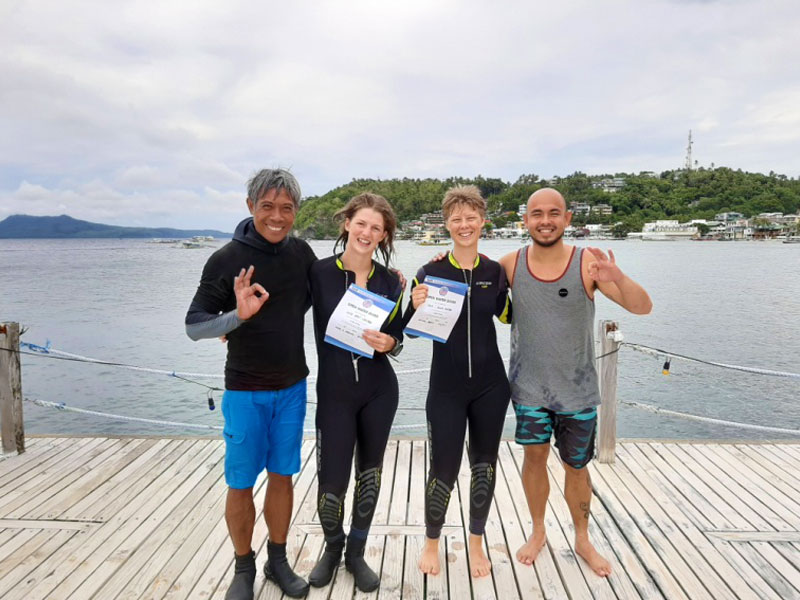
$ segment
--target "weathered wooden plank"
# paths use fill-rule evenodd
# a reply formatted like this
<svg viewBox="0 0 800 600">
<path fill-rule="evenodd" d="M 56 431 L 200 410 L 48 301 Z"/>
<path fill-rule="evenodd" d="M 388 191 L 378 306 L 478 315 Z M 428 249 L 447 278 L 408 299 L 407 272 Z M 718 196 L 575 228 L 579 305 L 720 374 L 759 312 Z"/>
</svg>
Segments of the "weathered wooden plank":
<svg viewBox="0 0 800 600">
<path fill-rule="evenodd" d="M 76 502 L 64 507 L 54 515 L 60 518 L 89 518 L 94 520 L 101 519 L 106 516 L 105 507 L 124 494 L 142 477 L 152 477 L 151 471 L 153 464 L 158 462 L 171 451 L 172 446 L 179 444 L 179 440 L 153 439 L 146 439 L 147 445 L 146 450 L 95 489 Z"/>
<path fill-rule="evenodd" d="M 109 581 L 119 573 L 120 586 L 128 581 L 132 569 L 136 569 L 144 563 L 154 549 L 158 547 L 174 525 L 173 520 L 179 522 L 191 508 L 194 501 L 199 495 L 219 478 L 223 453 L 221 445 L 216 444 L 209 455 L 201 453 L 183 469 L 183 475 L 189 475 L 180 487 L 168 495 L 149 514 L 149 518 L 124 535 L 115 534 L 110 544 L 105 545 L 114 552 L 105 557 L 100 565 L 96 565 L 92 571 L 73 592 L 76 597 L 90 597 L 98 592 Z"/>
<path fill-rule="evenodd" d="M 512 500 L 508 477 L 515 477 L 518 481 L 519 475 L 514 467 L 511 473 L 507 473 L 504 461 L 498 458 L 496 473 L 497 477 L 494 500 L 493 502 L 505 536 L 509 562 L 514 574 L 515 583 L 518 588 L 521 598 L 528 600 L 540 600 L 545 598 L 536 576 L 536 571 L 530 566 L 521 564 L 516 558 L 516 550 L 526 542 L 522 524 L 523 519 L 518 516 L 516 508 Z M 500 445 L 499 454 L 511 461 L 510 453 L 507 447 L 508 442 L 503 441 Z"/>
<path fill-rule="evenodd" d="M 749 465 L 755 471 L 762 473 L 784 492 L 795 496 L 800 494 L 800 479 L 790 469 L 779 466 L 775 459 L 770 457 L 769 451 L 762 451 L 762 445 L 754 445 L 738 444 L 735 446 L 736 452 L 735 456 Z"/>
<path fill-rule="evenodd" d="M 713 545 L 722 556 L 726 558 L 734 570 L 738 571 L 749 582 L 750 586 L 763 598 L 776 598 L 774 589 L 763 579 L 760 572 L 753 567 L 752 563 L 733 548 L 729 543 L 719 540 L 711 540 Z M 713 508 L 702 515 L 697 515 L 693 517 L 694 505 L 701 506 L 706 500 L 693 497 L 691 502 L 685 500 L 684 496 L 670 495 L 675 504 L 682 507 L 683 513 L 696 524 L 702 522 L 702 531 L 711 528 L 731 528 L 730 521 L 720 512 Z M 625 447 L 642 464 L 654 464 L 662 468 L 653 476 L 663 476 L 674 484 L 684 485 L 684 479 L 673 474 L 673 469 L 647 444 L 632 444 Z M 738 515 L 718 499 L 715 505 L 728 514 L 732 514 L 738 519 L 742 520 Z M 694 479 L 695 486 L 699 481 L 694 473 L 686 472 L 685 477 Z M 671 490 L 670 486 L 664 486 L 665 491 Z M 715 493 L 708 490 L 711 496 L 716 497 Z M 696 494 L 693 487 L 687 490 Z M 686 465 L 678 465 L 685 469 Z M 675 458 L 670 454 L 670 459 Z"/>
<path fill-rule="evenodd" d="M 2 441 L 2 449 L 4 453 L 12 452 L 25 453 L 25 443 L 20 358 L 20 325 L 16 322 L 0 323 L 0 425 Z"/>
<path fill-rule="evenodd" d="M 219 469 L 212 471 L 199 483 L 194 492 L 189 495 L 163 520 L 159 526 L 105 583 L 96 594 L 98 597 L 131 600 L 144 597 L 154 600 L 162 598 L 179 574 L 194 557 L 197 549 L 224 512 L 226 489 Z"/>
<path fill-rule="evenodd" d="M 403 597 L 403 563 L 405 551 L 405 545 L 406 537 L 403 535 L 387 535 L 385 539 L 384 552 L 381 575 L 381 583 L 376 596 L 381 600 L 398 599 Z M 401 455 L 400 449 L 398 449 L 398 462 Z M 396 474 L 402 476 L 401 471 Z"/>
<path fill-rule="evenodd" d="M 720 470 L 744 489 L 759 503 L 753 507 L 765 506 L 774 514 L 776 519 L 780 519 L 793 529 L 800 529 L 800 503 L 796 502 L 792 496 L 785 494 L 769 481 L 751 469 L 747 461 L 736 460 L 729 446 L 713 445 L 705 445 L 698 448 L 708 459 L 717 464 Z"/>
<path fill-rule="evenodd" d="M 648 462 L 637 448 L 621 445 L 618 452 L 621 464 L 616 470 L 620 471 L 625 467 L 636 480 L 635 484 L 629 480 L 628 486 L 636 497 L 645 497 L 649 494 L 665 514 L 658 519 L 670 518 L 690 542 L 692 547 L 689 555 L 697 554 L 709 562 L 715 571 L 737 597 L 744 599 L 756 598 L 759 596 L 751 589 L 745 574 L 741 573 L 740 569 L 734 568 L 726 558 L 704 535 L 687 516 L 680 505 L 675 503 L 672 496 L 664 493 L 665 482 L 654 477 L 642 467 Z M 650 509 L 656 513 L 656 509 Z"/>
<path fill-rule="evenodd" d="M 696 576 L 696 585 L 700 584 L 707 589 L 711 597 L 718 597 L 722 595 L 735 595 L 731 583 L 738 584 L 747 588 L 747 585 L 732 568 L 726 571 L 733 579 L 727 580 L 719 576 L 709 561 L 708 553 L 714 555 L 712 546 L 698 530 L 674 508 L 671 502 L 658 492 L 660 486 L 646 477 L 641 482 L 631 471 L 636 470 L 636 466 L 632 465 L 630 470 L 625 466 L 609 471 L 598 464 L 597 468 L 602 471 L 606 482 L 617 490 L 617 486 L 623 485 L 639 505 L 626 506 L 637 521 L 641 529 L 645 530 L 643 523 L 652 522 L 664 533 L 660 543 L 671 545 L 675 550 L 671 552 L 659 552 L 674 571 L 678 571 L 679 565 L 685 564 Z M 680 579 L 685 589 L 693 598 L 696 592 L 691 588 L 689 582 L 694 580 L 685 578 L 681 572 Z M 727 562 L 720 559 L 717 563 L 720 568 L 727 567 Z M 680 562 L 673 562 L 672 552 L 678 555 Z M 705 549 L 706 553 L 701 552 L 698 543 Z M 620 454 L 625 450 L 620 447 Z"/>
<path fill-rule="evenodd" d="M 171 462 L 152 480 L 144 482 L 137 495 L 130 497 L 128 502 L 121 505 L 116 515 L 81 539 L 80 543 L 67 545 L 58 562 L 53 566 L 44 565 L 36 571 L 35 576 L 27 578 L 24 584 L 14 589 L 20 598 L 40 598 L 58 595 L 66 597 L 88 577 L 116 547 L 114 541 L 129 534 L 138 524 L 137 519 L 145 518 L 186 479 L 180 475 L 183 468 L 199 454 L 210 455 L 215 448 L 211 445 L 192 441 L 182 454 L 175 452 Z"/>
<path fill-rule="evenodd" d="M 527 541 L 527 537 L 532 531 L 532 522 L 520 475 L 522 464 L 522 451 L 511 444 L 501 444 L 499 457 L 517 514 L 523 528 L 523 536 Z M 567 597 L 567 591 L 564 583 L 557 569 L 553 556 L 553 551 L 549 538 L 547 544 L 540 552 L 532 568 L 537 577 L 543 594 L 546 599 Z M 510 548 L 516 559 L 516 553 L 519 547 Z M 525 569 L 525 565 L 517 563 L 518 569 Z M 553 524 L 551 520 L 546 526 Z"/>
<path fill-rule="evenodd" d="M 147 451 L 152 444 L 150 440 L 133 440 L 114 451 L 104 460 L 94 465 L 88 464 L 80 470 L 86 471 L 79 477 L 70 482 L 57 493 L 53 494 L 50 498 L 25 513 L 28 518 L 54 518 L 101 486 L 110 478 Z"/>
<path fill-rule="evenodd" d="M 409 497 L 408 493 L 409 489 L 409 485 L 411 453 L 412 441 L 404 440 L 399 440 L 398 445 L 396 464 L 396 473 L 393 484 L 393 489 L 390 506 L 388 524 L 406 524 L 406 516 Z"/>
<path fill-rule="evenodd" d="M 16 455 L 0 464 L 0 498 L 4 498 L 14 491 L 36 479 L 53 466 L 66 461 L 102 443 L 103 438 L 81 438 L 67 443 L 66 438 L 43 453 L 30 455 L 26 452 L 24 456 Z"/>
<path fill-rule="evenodd" d="M 11 483 L 15 486 L 21 478 L 31 473 L 36 466 L 49 459 L 60 452 L 71 452 L 74 448 L 67 442 L 67 438 L 40 438 L 34 446 L 29 442 L 24 456 L 16 454 L 0 454 L 0 494 L 6 493 L 5 486 Z M 82 443 L 87 443 L 90 438 L 84 438 Z"/>
<path fill-rule="evenodd" d="M 97 524 L 84 521 L 58 520 L 37 519 L 0 519 L 0 529 L 51 529 L 64 530 L 85 531 Z"/>
<path fill-rule="evenodd" d="M 6 558 L 0 565 L 0 598 L 12 598 L 19 582 L 29 575 L 34 569 L 45 561 L 72 537 L 76 535 L 75 531 L 60 530 L 55 532 L 51 531 L 39 531 L 23 545 L 12 555 Z"/>
<path fill-rule="evenodd" d="M 735 510 L 758 530 L 785 530 L 792 529 L 789 525 L 732 478 L 729 473 L 722 469 L 705 455 L 699 445 L 674 445 L 667 450 L 684 462 L 691 461 L 705 471 L 707 475 L 704 479 L 708 485 L 714 489 L 724 502 Z"/>
<path fill-rule="evenodd" d="M 3 498 L 3 503 L 0 507 L 0 515 L 7 517 L 24 517 L 35 508 L 94 467 L 111 458 L 116 451 L 123 445 L 120 440 L 104 439 L 79 456 L 69 459 L 51 467 L 39 474 L 36 479 L 31 480 L 7 494 Z"/>
<path fill-rule="evenodd" d="M 660 444 L 637 444 L 636 446 L 671 484 L 683 494 L 685 501 L 681 503 L 700 529 L 731 527 L 741 529 L 755 529 L 755 527 L 745 519 L 719 496 L 702 477 L 708 475 L 697 465 L 692 462 L 687 466 L 686 456 L 681 459 Z"/>
</svg>

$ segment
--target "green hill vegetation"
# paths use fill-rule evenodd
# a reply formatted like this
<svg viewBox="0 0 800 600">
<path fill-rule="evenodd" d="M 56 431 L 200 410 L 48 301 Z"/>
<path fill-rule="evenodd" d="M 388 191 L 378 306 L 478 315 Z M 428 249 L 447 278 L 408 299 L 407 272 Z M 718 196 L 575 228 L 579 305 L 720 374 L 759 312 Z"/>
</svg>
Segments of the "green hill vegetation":
<svg viewBox="0 0 800 600">
<path fill-rule="evenodd" d="M 712 219 L 720 212 L 738 212 L 748 217 L 764 212 L 796 213 L 800 207 L 800 180 L 771 172 L 767 175 L 721 168 L 666 171 L 659 175 L 621 173 L 590 176 L 580 172 L 547 183 L 534 174 L 522 175 L 513 183 L 486 177 L 437 179 L 393 179 L 387 180 L 355 179 L 320 196 L 308 197 L 301 206 L 295 224 L 298 234 L 311 238 L 334 237 L 338 229 L 332 217 L 352 196 L 365 191 L 381 194 L 391 202 L 400 221 L 412 220 L 423 214 L 439 210 L 444 193 L 449 187 L 459 184 L 473 184 L 479 187 L 487 200 L 490 218 L 495 226 L 500 227 L 518 219 L 517 209 L 533 192 L 542 187 L 551 186 L 562 192 L 569 203 L 608 204 L 614 209 L 611 215 L 592 214 L 587 217 L 574 218 L 573 223 L 579 225 L 587 223 L 620 223 L 617 229 L 625 231 L 640 231 L 645 222 L 660 219 L 676 219 L 682 222 L 694 219 Z M 596 186 L 601 180 L 624 177 L 625 185 L 616 192 L 606 192 Z"/>
</svg>

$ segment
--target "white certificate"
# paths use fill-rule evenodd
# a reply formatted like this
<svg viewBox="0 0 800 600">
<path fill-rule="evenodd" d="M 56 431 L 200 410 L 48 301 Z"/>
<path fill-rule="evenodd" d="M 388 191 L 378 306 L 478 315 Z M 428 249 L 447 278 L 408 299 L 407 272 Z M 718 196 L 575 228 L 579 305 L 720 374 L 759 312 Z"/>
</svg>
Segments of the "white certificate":
<svg viewBox="0 0 800 600">
<path fill-rule="evenodd" d="M 330 318 L 326 329 L 324 341 L 331 344 L 365 357 L 372 358 L 375 350 L 361 337 L 366 329 L 378 330 L 392 311 L 396 303 L 385 297 L 378 295 L 358 286 L 351 284 L 333 312 Z"/>
<path fill-rule="evenodd" d="M 413 315 L 404 331 L 410 335 L 427 338 L 442 343 L 446 342 L 461 312 L 468 287 L 466 283 L 428 276 L 423 283 L 429 288 L 426 300 L 416 311 Z"/>
</svg>

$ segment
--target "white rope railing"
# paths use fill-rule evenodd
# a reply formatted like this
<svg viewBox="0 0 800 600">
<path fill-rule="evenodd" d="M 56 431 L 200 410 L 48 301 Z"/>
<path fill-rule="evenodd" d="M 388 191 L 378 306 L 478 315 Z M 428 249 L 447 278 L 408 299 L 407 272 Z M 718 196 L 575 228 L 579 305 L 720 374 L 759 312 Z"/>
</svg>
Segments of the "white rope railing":
<svg viewBox="0 0 800 600">
<path fill-rule="evenodd" d="M 171 371 L 103 360 L 67 352 L 50 347 L 49 341 L 45 347 L 21 341 L 20 345 L 31 350 L 33 354 L 47 354 L 64 359 L 116 367 L 136 371 L 182 378 L 188 377 L 222 379 L 224 375 L 216 374 Z M 800 379 L 800 374 L 789 372 L 716 362 L 688 356 L 640 344 L 625 342 L 621 345 L 646 354 L 669 360 L 676 359 L 754 374 L 787 378 Z M 730 427 L 791 435 L 800 435 L 800 430 L 743 423 L 675 411 L 637 402 L 620 400 L 621 404 L 647 411 L 652 413 Z M 121 415 L 69 406 L 65 404 L 29 398 L 23 398 L 28 402 L 43 407 L 118 420 L 144 423 L 154 425 L 207 430 L 222 430 L 223 426 L 187 423 Z M 392 431 L 416 429 L 427 427 L 425 423 L 394 425 Z M 429 372 L 429 367 L 396 371 L 397 376 Z M 313 433 L 315 429 L 304 429 L 304 433 Z M 309 376 L 307 381 L 312 382 L 317 379 L 313 376 Z M 399 410 L 420 410 L 406 407 Z M 506 418 L 511 418 L 514 414 L 509 414 Z"/>
</svg>

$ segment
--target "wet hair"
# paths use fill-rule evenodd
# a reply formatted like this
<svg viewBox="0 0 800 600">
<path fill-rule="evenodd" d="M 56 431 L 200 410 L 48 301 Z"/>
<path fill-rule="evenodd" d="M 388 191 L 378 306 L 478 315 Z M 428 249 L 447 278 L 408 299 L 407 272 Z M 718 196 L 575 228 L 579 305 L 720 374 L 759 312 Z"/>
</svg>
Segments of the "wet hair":
<svg viewBox="0 0 800 600">
<path fill-rule="evenodd" d="M 460 205 L 464 205 L 472 208 L 478 212 L 485 218 L 487 205 L 478 187 L 474 185 L 459 185 L 451 188 L 446 191 L 442 206 L 442 213 L 446 222 L 455 208 Z"/>
<path fill-rule="evenodd" d="M 378 245 L 377 249 L 380 253 L 387 267 L 394 253 L 393 241 L 397 223 L 396 217 L 390 204 L 382 195 L 366 192 L 353 197 L 342 209 L 333 214 L 334 221 L 338 221 L 340 232 L 334 246 L 335 253 L 341 244 L 342 251 L 346 248 L 348 233 L 345 229 L 345 221 L 353 218 L 358 211 L 364 208 L 371 208 L 382 215 L 386 236 Z"/>
<path fill-rule="evenodd" d="M 301 194 L 299 183 L 294 176 L 288 170 L 277 168 L 279 169 L 263 169 L 259 171 L 249 180 L 247 186 L 248 196 L 247 200 L 255 206 L 262 197 L 271 190 L 274 189 L 279 193 L 282 189 L 290 196 L 294 204 L 295 210 L 299 209 Z"/>
</svg>

